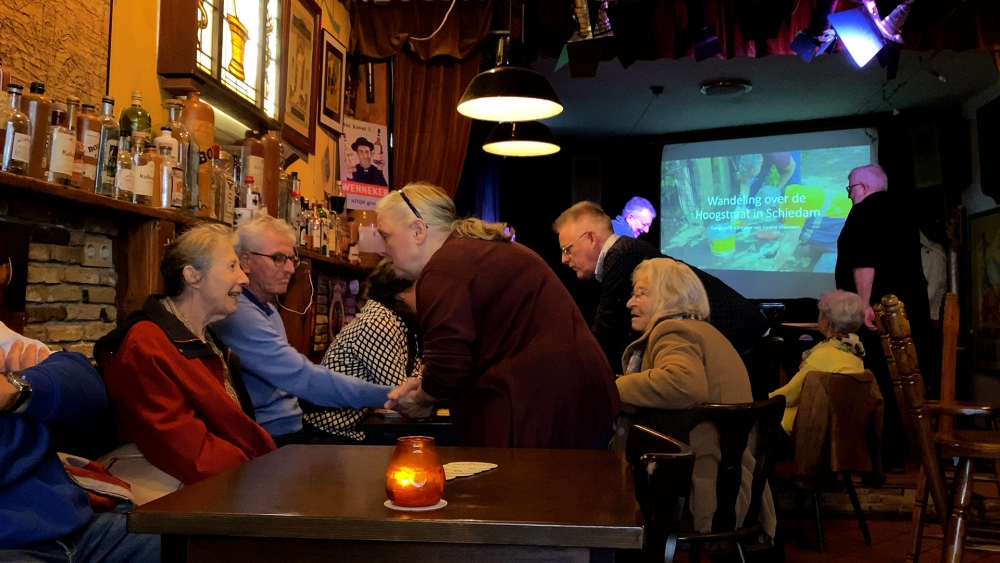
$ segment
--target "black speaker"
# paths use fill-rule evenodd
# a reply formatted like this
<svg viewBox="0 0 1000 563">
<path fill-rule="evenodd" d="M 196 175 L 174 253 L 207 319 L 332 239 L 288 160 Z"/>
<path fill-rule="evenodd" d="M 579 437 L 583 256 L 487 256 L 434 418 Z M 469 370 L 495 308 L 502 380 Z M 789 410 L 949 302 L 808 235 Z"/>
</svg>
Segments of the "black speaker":
<svg viewBox="0 0 1000 563">
<path fill-rule="evenodd" d="M 910 131 L 910 140 L 912 160 L 913 184 L 916 189 L 939 187 L 943 187 L 947 190 L 963 190 L 971 183 L 970 133 L 966 122 L 959 118 L 950 118 L 913 125 Z"/>
</svg>

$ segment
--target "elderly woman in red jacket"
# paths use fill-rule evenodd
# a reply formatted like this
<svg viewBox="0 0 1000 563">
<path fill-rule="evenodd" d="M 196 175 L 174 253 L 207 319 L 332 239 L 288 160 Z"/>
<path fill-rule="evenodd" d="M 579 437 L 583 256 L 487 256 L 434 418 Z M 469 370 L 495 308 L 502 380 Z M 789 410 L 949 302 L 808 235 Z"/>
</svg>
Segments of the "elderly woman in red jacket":
<svg viewBox="0 0 1000 563">
<path fill-rule="evenodd" d="M 134 442 L 124 452 L 138 451 L 153 467 L 137 473 L 134 465 L 128 476 L 144 484 L 155 481 L 159 488 L 152 497 L 230 469 L 276 448 L 268 433 L 255 423 L 252 405 L 243 382 L 238 360 L 207 326 L 235 312 L 242 286 L 248 282 L 232 246 L 236 235 L 222 225 L 202 225 L 185 232 L 167 248 L 161 265 L 166 295 L 150 295 L 141 310 L 131 314 L 124 324 L 99 341 L 94 353 L 103 368 L 104 379 L 115 406 L 120 437 L 123 442 Z M 119 454 L 119 458 L 137 457 Z"/>
</svg>

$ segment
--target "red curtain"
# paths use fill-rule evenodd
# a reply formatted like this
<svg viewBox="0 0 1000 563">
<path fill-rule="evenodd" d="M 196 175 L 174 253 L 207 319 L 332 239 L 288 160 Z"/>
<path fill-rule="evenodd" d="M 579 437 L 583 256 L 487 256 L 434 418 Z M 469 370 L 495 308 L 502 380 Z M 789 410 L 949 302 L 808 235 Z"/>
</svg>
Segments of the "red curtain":
<svg viewBox="0 0 1000 563">
<path fill-rule="evenodd" d="M 478 72 L 481 59 L 478 47 L 489 29 L 494 1 L 456 1 L 451 13 L 445 17 L 451 3 L 415 1 L 405 2 L 353 2 L 351 48 L 361 56 L 376 58 L 394 58 L 394 155 L 393 172 L 394 184 L 400 187 L 411 181 L 425 180 L 440 186 L 453 197 L 460 179 L 472 121 L 459 114 L 455 108 L 467 85 Z M 432 39 L 423 41 L 412 40 L 433 35 Z"/>
</svg>

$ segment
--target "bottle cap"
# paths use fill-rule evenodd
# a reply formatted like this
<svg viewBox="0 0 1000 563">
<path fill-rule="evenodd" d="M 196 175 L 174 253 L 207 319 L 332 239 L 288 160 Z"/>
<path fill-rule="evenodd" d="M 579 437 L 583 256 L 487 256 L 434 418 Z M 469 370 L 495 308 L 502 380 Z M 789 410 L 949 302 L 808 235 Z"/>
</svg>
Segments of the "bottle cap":
<svg viewBox="0 0 1000 563">
<path fill-rule="evenodd" d="M 291 174 L 292 178 L 298 179 L 298 173 L 296 172 L 292 172 Z"/>
<path fill-rule="evenodd" d="M 163 126 L 165 127 L 161 127 L 161 132 L 172 132 L 172 128 L 171 127 Z"/>
<path fill-rule="evenodd" d="M 217 159 L 221 159 L 221 146 L 217 144 L 215 144 L 210 148 L 211 152 L 212 158 Z"/>
<path fill-rule="evenodd" d="M 35 81 L 30 84 L 30 92 L 32 93 L 41 94 L 45 92 L 45 86 L 43 83 Z"/>
<path fill-rule="evenodd" d="M 137 101 L 141 102 L 142 96 L 142 95 L 141 91 L 131 91 L 131 96 L 130 96 L 133 102 Z"/>
<path fill-rule="evenodd" d="M 19 84 L 15 83 L 8 83 L 7 86 L 8 91 L 15 89 L 19 91 L 23 91 L 23 86 Z"/>
<path fill-rule="evenodd" d="M 248 175 L 244 177 L 244 183 L 248 185 L 252 185 L 254 182 L 253 176 L 249 175 Z"/>
<path fill-rule="evenodd" d="M 67 105 L 80 105 L 81 100 L 77 97 L 73 96 L 68 96 L 66 100 Z"/>
<path fill-rule="evenodd" d="M 95 106 L 92 104 L 83 104 L 82 103 L 81 108 L 86 109 L 95 109 Z"/>
<path fill-rule="evenodd" d="M 113 105 L 115 104 L 115 97 L 106 96 L 102 98 L 102 103 L 105 103 Z"/>
<path fill-rule="evenodd" d="M 56 112 L 56 111 L 65 113 L 67 110 L 66 104 L 59 101 L 54 101 L 51 106 L 51 111 Z"/>
</svg>

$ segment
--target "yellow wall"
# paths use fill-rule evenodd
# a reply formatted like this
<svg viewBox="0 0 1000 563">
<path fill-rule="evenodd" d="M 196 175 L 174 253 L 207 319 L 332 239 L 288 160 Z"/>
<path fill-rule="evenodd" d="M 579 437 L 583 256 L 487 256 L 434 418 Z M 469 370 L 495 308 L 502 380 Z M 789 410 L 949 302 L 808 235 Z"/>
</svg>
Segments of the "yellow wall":
<svg viewBox="0 0 1000 563">
<path fill-rule="evenodd" d="M 122 108 L 130 104 L 130 94 L 132 90 L 140 90 L 143 95 L 143 106 L 151 115 L 154 127 L 163 121 L 165 116 L 161 104 L 167 94 L 160 89 L 156 68 L 159 6 L 158 0 L 117 0 L 114 5 L 111 48 L 110 95 L 116 98 L 115 113 L 119 115 Z M 339 162 L 336 141 L 321 127 L 317 125 L 316 154 L 308 156 L 308 162 L 300 160 L 287 169 L 288 173 L 297 172 L 302 186 L 302 195 L 314 201 L 322 197 L 325 192 L 333 194 L 339 173 L 337 166 Z M 322 25 L 346 45 L 349 35 L 349 15 L 340 0 L 318 0 L 322 13 Z M 324 186 L 324 151 L 329 154 L 329 179 Z"/>
</svg>

